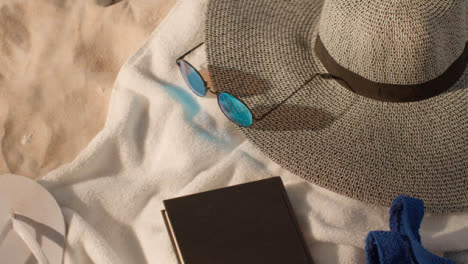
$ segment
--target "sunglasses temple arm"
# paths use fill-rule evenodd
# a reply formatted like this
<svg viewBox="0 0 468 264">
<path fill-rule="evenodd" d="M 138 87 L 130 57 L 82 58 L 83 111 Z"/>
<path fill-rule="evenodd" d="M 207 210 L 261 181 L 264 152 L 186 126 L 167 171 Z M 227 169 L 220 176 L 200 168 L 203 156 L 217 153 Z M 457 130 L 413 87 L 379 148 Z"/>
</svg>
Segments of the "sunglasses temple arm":
<svg viewBox="0 0 468 264">
<path fill-rule="evenodd" d="M 261 120 L 280 106 L 290 98 L 293 96 L 303 88 L 315 78 L 315 77 L 320 76 L 324 78 L 330 78 L 340 80 L 347 86 L 351 89 L 348 83 L 343 79 L 337 76 L 327 73 L 317 73 L 312 76 L 301 86 L 290 95 L 283 100 L 268 111 L 257 118 L 253 117 L 254 121 L 259 121 Z"/>
<path fill-rule="evenodd" d="M 291 94 L 276 105 L 268 111 L 261 115 L 260 117 L 256 118 L 254 117 L 255 122 L 256 121 L 260 121 L 261 120 L 280 106 L 290 98 L 296 94 L 298 92 L 304 87 L 319 74 L 314 74 L 313 76 L 309 78 L 306 82 Z"/>
<path fill-rule="evenodd" d="M 188 51 L 182 55 L 178 58 L 177 58 L 176 62 L 178 63 L 181 60 L 186 56 L 202 45 L 205 43 L 203 42 L 200 43 L 193 48 Z"/>
</svg>

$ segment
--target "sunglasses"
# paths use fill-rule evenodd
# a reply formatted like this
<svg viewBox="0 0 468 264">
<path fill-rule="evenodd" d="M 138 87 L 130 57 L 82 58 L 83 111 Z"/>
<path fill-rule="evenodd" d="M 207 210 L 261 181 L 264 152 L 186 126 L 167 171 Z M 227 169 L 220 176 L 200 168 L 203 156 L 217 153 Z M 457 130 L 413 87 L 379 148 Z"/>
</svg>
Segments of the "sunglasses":
<svg viewBox="0 0 468 264">
<path fill-rule="evenodd" d="M 207 83 L 200 74 L 199 71 L 184 59 L 186 56 L 199 47 L 204 44 L 203 42 L 188 51 L 177 59 L 176 63 L 179 67 L 182 76 L 186 83 L 193 93 L 201 97 L 205 97 L 208 91 L 209 92 L 217 96 L 218 105 L 227 118 L 240 127 L 250 127 L 253 123 L 253 121 L 260 121 L 269 114 L 281 105 L 301 89 L 307 85 L 314 77 L 319 76 L 326 78 L 335 77 L 341 80 L 341 78 L 325 73 L 318 73 L 309 78 L 305 83 L 286 98 L 259 117 L 255 117 L 247 105 L 240 99 L 226 92 L 219 92 L 211 90 L 207 85 Z"/>
</svg>

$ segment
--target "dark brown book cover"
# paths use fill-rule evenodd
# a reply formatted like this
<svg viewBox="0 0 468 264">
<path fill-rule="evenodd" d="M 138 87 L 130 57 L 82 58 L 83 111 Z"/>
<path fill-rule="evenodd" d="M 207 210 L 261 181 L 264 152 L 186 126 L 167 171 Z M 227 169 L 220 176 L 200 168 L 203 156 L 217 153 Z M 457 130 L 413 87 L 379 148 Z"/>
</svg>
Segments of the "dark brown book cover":
<svg viewBox="0 0 468 264">
<path fill-rule="evenodd" d="M 181 263 L 188 264 L 256 264 L 260 263 L 277 264 L 308 264 L 312 263 L 309 253 L 297 223 L 285 189 L 280 177 L 275 177 L 262 180 L 228 187 L 172 199 L 164 201 L 165 209 L 163 215 L 176 252 Z"/>
</svg>

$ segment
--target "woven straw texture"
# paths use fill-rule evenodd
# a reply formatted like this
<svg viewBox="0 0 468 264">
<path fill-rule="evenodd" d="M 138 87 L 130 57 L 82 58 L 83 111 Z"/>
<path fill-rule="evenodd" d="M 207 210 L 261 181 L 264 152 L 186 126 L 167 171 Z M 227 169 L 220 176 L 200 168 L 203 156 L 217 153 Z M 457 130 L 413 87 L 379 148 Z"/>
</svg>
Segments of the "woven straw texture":
<svg viewBox="0 0 468 264">
<path fill-rule="evenodd" d="M 403 194 L 423 199 L 428 212 L 447 212 L 460 211 L 468 208 L 468 154 L 467 90 L 468 76 L 466 68 L 463 75 L 451 89 L 435 97 L 417 102 L 403 103 L 380 102 L 357 95 L 330 79 L 316 78 L 263 120 L 254 123 L 251 128 L 241 128 L 249 140 L 276 162 L 296 174 L 316 184 L 347 196 L 366 202 L 388 206 L 397 195 Z M 208 7 L 206 29 L 206 46 L 210 73 L 215 90 L 228 92 L 240 98 L 252 109 L 255 116 L 259 116 L 304 84 L 309 77 L 318 72 L 327 72 L 313 52 L 323 1 L 219 0 L 211 0 Z"/>
<path fill-rule="evenodd" d="M 430 0 L 421 1 L 403 0 L 385 0 L 367 1 L 363 5 L 361 0 L 332 0 L 325 1 L 319 25 L 319 32 L 321 39 L 328 51 L 340 65 L 370 80 L 381 83 L 402 84 L 417 84 L 431 80 L 442 74 L 460 55 L 464 49 L 468 34 L 468 20 L 465 20 L 468 2 L 463 0 L 452 1 Z"/>
</svg>

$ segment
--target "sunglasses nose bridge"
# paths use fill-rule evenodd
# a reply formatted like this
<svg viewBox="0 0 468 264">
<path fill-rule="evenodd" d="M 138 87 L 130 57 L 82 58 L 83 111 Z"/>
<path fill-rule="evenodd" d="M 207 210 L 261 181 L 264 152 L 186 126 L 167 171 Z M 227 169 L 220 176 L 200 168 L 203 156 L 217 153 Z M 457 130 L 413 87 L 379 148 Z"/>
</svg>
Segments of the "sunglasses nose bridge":
<svg viewBox="0 0 468 264">
<path fill-rule="evenodd" d="M 176 62 L 183 78 L 190 90 L 198 96 L 202 97 L 206 96 L 207 91 L 217 96 L 217 101 L 220 108 L 224 115 L 235 124 L 242 127 L 248 127 L 252 125 L 253 116 L 250 110 L 244 102 L 228 93 L 213 91 L 208 88 L 208 84 L 199 72 L 189 63 L 180 57 Z"/>
</svg>

